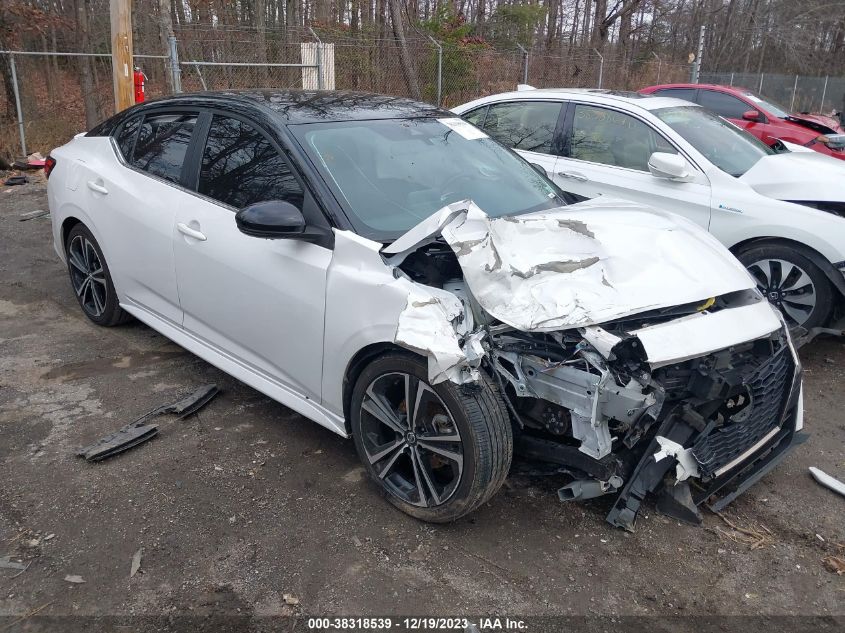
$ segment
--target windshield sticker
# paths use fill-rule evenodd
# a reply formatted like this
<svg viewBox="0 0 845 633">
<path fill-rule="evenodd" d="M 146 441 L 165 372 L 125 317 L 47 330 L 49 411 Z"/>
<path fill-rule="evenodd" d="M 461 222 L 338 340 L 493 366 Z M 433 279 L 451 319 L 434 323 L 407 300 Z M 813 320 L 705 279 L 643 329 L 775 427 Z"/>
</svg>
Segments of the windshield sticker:
<svg viewBox="0 0 845 633">
<path fill-rule="evenodd" d="M 459 134 L 459 135 L 468 140 L 473 140 L 487 138 L 489 136 L 479 129 L 467 122 L 459 118 L 442 118 L 437 120 Z"/>
</svg>

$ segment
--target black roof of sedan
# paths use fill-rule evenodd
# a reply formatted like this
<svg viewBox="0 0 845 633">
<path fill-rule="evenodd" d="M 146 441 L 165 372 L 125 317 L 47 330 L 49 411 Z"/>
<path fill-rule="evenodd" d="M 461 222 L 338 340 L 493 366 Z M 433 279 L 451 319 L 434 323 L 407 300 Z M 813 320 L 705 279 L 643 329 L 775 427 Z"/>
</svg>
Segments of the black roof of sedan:
<svg viewBox="0 0 845 633">
<path fill-rule="evenodd" d="M 202 102 L 206 105 L 216 100 L 229 102 L 248 101 L 268 108 L 291 124 L 330 121 L 406 118 L 429 116 L 454 117 L 454 114 L 432 105 L 407 98 L 362 92 L 338 91 L 268 90 L 198 92 L 171 96 L 156 100 L 159 104 L 166 101 L 181 103 L 193 101 Z"/>
</svg>

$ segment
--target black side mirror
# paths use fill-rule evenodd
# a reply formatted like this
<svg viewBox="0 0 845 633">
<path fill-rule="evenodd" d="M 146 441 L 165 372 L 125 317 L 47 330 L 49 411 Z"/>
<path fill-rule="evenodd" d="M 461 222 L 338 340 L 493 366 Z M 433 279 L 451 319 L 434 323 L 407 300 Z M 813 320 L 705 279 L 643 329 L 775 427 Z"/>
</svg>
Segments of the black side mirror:
<svg viewBox="0 0 845 633">
<path fill-rule="evenodd" d="M 250 205 L 241 210 L 236 214 L 235 218 L 238 229 L 246 235 L 270 239 L 287 238 L 296 238 L 306 233 L 306 223 L 301 211 L 291 203 L 277 200 L 271 200 Z"/>
</svg>

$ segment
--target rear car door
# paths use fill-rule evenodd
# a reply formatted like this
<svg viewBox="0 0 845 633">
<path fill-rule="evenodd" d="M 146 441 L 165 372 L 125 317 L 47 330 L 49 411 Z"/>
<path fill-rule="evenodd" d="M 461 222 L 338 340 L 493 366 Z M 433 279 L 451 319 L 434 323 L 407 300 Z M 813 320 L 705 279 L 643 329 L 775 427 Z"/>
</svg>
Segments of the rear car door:
<svg viewBox="0 0 845 633">
<path fill-rule="evenodd" d="M 491 104 L 466 114 L 464 118 L 482 129 L 489 135 L 503 144 L 514 149 L 526 160 L 543 168 L 550 177 L 555 172 L 562 119 L 561 115 L 563 103 L 555 101 L 516 101 Z"/>
<path fill-rule="evenodd" d="M 236 227 L 235 212 L 257 202 L 276 200 L 290 202 L 299 208 L 309 223 L 329 226 L 314 200 L 280 150 L 278 143 L 252 121 L 222 112 L 204 113 L 201 125 L 205 139 L 198 146 L 193 163 L 196 194 L 175 210 L 176 231 L 173 248 L 185 329 L 217 351 L 235 357 L 253 371 L 319 402 L 321 395 L 322 360 L 326 275 L 332 252 L 329 245 L 288 239 L 264 239 L 245 235 Z"/>
<path fill-rule="evenodd" d="M 120 166 L 89 175 L 87 185 L 94 205 L 101 205 L 103 213 L 98 213 L 97 225 L 108 246 L 109 262 L 122 303 L 144 310 L 178 325 L 182 320 L 176 281 L 173 254 L 173 228 L 176 208 L 191 195 L 185 190 L 183 174 L 186 156 L 196 127 L 198 111 L 152 112 L 129 119 L 116 130 L 114 138 L 125 163 Z"/>
<path fill-rule="evenodd" d="M 676 147 L 645 121 L 626 112 L 603 106 L 581 103 L 571 103 L 567 113 L 562 156 L 558 158 L 554 180 L 563 189 L 589 198 L 604 194 L 649 205 L 683 215 L 705 228 L 709 226 L 711 193 L 709 181 L 704 174 L 691 166 L 691 182 L 680 182 L 653 176 L 648 167 L 649 158 L 653 152 L 679 153 Z"/>
</svg>

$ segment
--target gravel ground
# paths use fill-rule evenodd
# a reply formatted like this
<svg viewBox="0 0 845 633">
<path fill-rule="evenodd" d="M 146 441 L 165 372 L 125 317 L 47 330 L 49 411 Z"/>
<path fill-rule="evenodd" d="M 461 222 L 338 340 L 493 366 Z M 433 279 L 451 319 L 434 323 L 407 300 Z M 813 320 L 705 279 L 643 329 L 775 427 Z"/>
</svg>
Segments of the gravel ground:
<svg viewBox="0 0 845 633">
<path fill-rule="evenodd" d="M 70 628 L 88 616 L 240 615 L 253 623 L 262 616 L 298 615 L 461 614 L 543 616 L 845 615 L 845 578 L 827 570 L 822 559 L 845 551 L 845 500 L 813 482 L 806 469 L 814 465 L 845 480 L 845 343 L 822 339 L 800 351 L 806 368 L 806 423 L 812 438 L 720 516 L 706 514 L 703 527 L 687 526 L 658 515 L 647 502 L 632 534 L 605 524 L 608 500 L 565 505 L 555 499 L 556 481 L 512 476 L 498 495 L 472 516 L 448 526 L 424 525 L 394 510 L 364 478 L 353 445 L 226 375 L 137 322 L 111 329 L 97 328 L 83 317 L 51 244 L 48 218 L 20 222 L 20 214 L 47 207 L 43 182 L 0 192 L 0 553 L 28 565 L 25 571 L 0 568 L 0 627 L 41 609 L 13 628 L 53 615 Z M 163 421 L 158 438 L 115 459 L 92 465 L 74 456 L 74 449 L 209 381 L 219 384 L 223 393 L 197 415 L 180 422 Z M 130 576 L 133 555 L 142 550 L 139 572 Z"/>
</svg>

